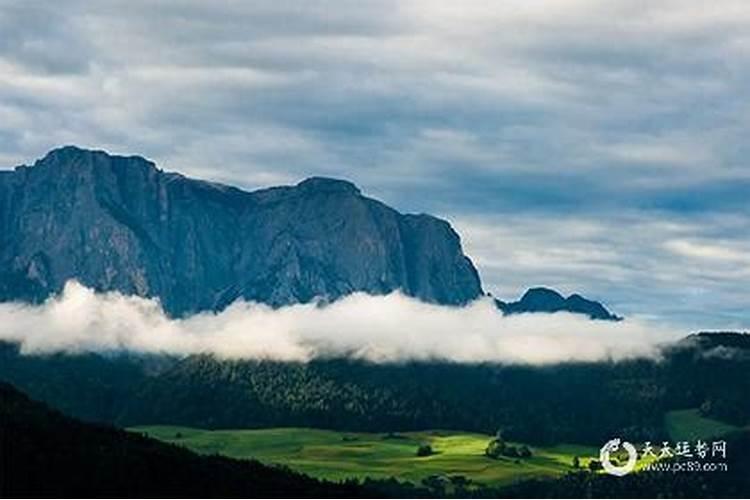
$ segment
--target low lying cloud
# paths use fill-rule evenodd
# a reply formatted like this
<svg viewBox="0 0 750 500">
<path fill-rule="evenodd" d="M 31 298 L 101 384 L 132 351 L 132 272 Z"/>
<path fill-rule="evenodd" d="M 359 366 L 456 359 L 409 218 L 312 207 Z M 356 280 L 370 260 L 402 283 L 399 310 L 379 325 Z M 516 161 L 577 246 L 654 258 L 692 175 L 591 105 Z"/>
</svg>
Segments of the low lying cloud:
<svg viewBox="0 0 750 500">
<path fill-rule="evenodd" d="M 38 306 L 13 303 L 0 304 L 0 339 L 19 343 L 24 354 L 124 351 L 181 355 L 209 353 L 221 358 L 270 359 L 285 361 L 307 361 L 317 357 L 345 356 L 377 362 L 413 360 L 444 360 L 456 362 L 501 362 L 542 364 L 569 361 L 589 361 L 659 356 L 659 346 L 684 336 L 681 332 L 633 320 L 614 322 L 592 321 L 583 316 L 564 313 L 503 316 L 488 299 L 479 300 L 465 307 L 449 307 L 426 304 L 398 293 L 382 296 L 354 294 L 329 305 L 303 304 L 274 309 L 262 304 L 237 302 L 221 313 L 203 313 L 184 319 L 171 319 L 165 315 L 158 301 L 114 293 L 98 294 L 75 282 L 69 282 L 61 294 Z"/>
</svg>

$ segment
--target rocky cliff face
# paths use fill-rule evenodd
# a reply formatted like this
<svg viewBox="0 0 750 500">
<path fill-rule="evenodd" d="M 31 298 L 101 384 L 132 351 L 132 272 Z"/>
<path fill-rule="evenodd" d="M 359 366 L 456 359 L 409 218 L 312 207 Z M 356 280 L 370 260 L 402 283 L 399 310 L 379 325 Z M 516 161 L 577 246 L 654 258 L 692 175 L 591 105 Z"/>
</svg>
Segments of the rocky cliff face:
<svg viewBox="0 0 750 500">
<path fill-rule="evenodd" d="M 470 260 L 462 252 L 459 238 L 447 222 L 427 215 L 405 215 L 364 195 L 350 182 L 314 177 L 294 186 L 247 192 L 227 186 L 198 181 L 162 171 L 144 158 L 113 156 L 103 152 L 69 147 L 54 150 L 35 164 L 0 173 L 0 300 L 39 301 L 58 291 L 72 277 L 92 288 L 160 298 L 168 313 L 178 316 L 202 310 L 219 310 L 239 298 L 264 302 L 275 306 L 312 300 L 318 297 L 332 300 L 357 290 L 381 295 L 399 289 L 408 295 L 439 304 L 463 304 L 482 295 L 479 277 Z"/>
</svg>

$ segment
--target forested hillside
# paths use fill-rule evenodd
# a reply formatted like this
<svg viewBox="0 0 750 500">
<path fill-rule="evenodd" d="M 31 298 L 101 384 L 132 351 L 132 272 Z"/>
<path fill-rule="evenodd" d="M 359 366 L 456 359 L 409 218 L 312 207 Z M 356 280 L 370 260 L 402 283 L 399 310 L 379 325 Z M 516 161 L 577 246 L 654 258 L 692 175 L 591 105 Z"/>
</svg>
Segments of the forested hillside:
<svg viewBox="0 0 750 500">
<path fill-rule="evenodd" d="M 184 449 L 110 427 L 83 423 L 67 417 L 31 400 L 7 384 L 0 384 L 0 455 L 2 462 L 0 477 L 0 496 L 7 497 L 192 497 L 347 497 L 363 495 L 362 489 L 354 484 L 341 485 L 316 480 L 289 470 L 270 467 L 254 461 L 236 460 L 214 456 L 200 456 Z"/>
<path fill-rule="evenodd" d="M 415 430 L 441 428 L 492 433 L 501 428 L 508 437 L 532 443 L 572 442 L 598 444 L 616 434 L 635 440 L 665 437 L 664 416 L 667 410 L 697 408 L 704 414 L 740 426 L 750 423 L 750 343 L 748 334 L 704 334 L 691 337 L 665 351 L 663 359 L 597 363 L 571 363 L 545 367 L 432 363 L 376 364 L 340 359 L 314 361 L 306 364 L 263 361 L 221 361 L 208 356 L 194 356 L 183 359 L 54 355 L 50 357 L 19 356 L 14 346 L 6 345 L 0 352 L 0 377 L 76 416 L 120 425 L 173 424 L 209 428 L 300 426 L 369 431 Z"/>
</svg>

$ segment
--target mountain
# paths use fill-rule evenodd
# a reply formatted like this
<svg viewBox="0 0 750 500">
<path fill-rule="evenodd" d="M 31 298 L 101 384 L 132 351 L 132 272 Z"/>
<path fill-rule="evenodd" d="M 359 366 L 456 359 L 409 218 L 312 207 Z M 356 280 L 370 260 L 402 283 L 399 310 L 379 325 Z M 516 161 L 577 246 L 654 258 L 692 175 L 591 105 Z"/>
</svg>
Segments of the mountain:
<svg viewBox="0 0 750 500">
<path fill-rule="evenodd" d="M 160 298 L 166 312 L 177 317 L 204 310 L 220 310 L 239 298 L 278 306 L 321 298 L 331 300 L 356 291 L 382 295 L 396 290 L 431 303 L 461 305 L 482 295 L 479 275 L 468 257 L 463 254 L 459 237 L 446 221 L 427 215 L 403 214 L 375 200 L 365 197 L 356 186 L 346 181 L 316 177 L 294 185 L 250 192 L 162 171 L 151 162 L 137 156 L 120 156 L 69 146 L 52 151 L 33 165 L 0 172 L 0 299 L 38 302 L 61 290 L 67 280 L 74 278 L 92 289 Z"/>
<path fill-rule="evenodd" d="M 286 469 L 267 466 L 255 461 L 237 460 L 215 456 L 201 456 L 182 448 L 106 426 L 84 423 L 65 416 L 29 398 L 8 384 L 0 383 L 0 460 L 3 469 L 0 475 L 0 494 L 3 498 L 24 497 L 96 497 L 143 498 L 148 497 L 171 498 L 177 497 L 198 498 L 234 497 L 241 498 L 268 497 L 350 498 L 363 495 L 363 489 L 355 484 L 339 484 L 320 481 Z"/>
<path fill-rule="evenodd" d="M 556 291 L 548 288 L 538 287 L 527 290 L 519 301 L 507 303 L 497 300 L 495 301 L 498 308 L 506 314 L 531 313 L 538 312 L 552 313 L 557 312 L 567 312 L 587 315 L 590 319 L 601 320 L 620 321 L 622 318 L 609 312 L 601 303 L 589 300 L 577 294 L 564 297 Z"/>
</svg>

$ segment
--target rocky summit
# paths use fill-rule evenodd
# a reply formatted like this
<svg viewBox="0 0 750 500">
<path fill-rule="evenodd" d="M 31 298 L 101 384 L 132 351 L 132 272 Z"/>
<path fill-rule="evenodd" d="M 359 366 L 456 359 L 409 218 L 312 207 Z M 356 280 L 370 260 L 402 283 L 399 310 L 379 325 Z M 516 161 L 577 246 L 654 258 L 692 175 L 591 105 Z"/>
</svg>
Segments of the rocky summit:
<svg viewBox="0 0 750 500">
<path fill-rule="evenodd" d="M 533 313 L 545 313 L 566 312 L 585 315 L 594 320 L 620 321 L 622 318 L 608 311 L 601 303 L 587 299 L 577 294 L 572 294 L 566 298 L 556 291 L 545 287 L 535 287 L 526 291 L 519 301 L 507 303 L 495 299 L 496 306 L 506 314 Z"/>
<path fill-rule="evenodd" d="M 0 171 L 0 300 L 40 301 L 60 291 L 67 280 L 76 279 L 92 289 L 159 298 L 168 313 L 175 316 L 223 308 L 240 298 L 277 306 L 319 299 L 332 300 L 356 291 L 382 295 L 396 290 L 430 303 L 460 305 L 483 295 L 479 277 L 471 261 L 463 254 L 459 237 L 446 221 L 427 215 L 403 214 L 375 200 L 365 197 L 356 186 L 346 181 L 315 177 L 294 185 L 250 192 L 162 171 L 151 162 L 138 156 L 118 156 L 69 146 L 54 150 L 31 166 L 21 166 L 12 171 Z"/>
</svg>

